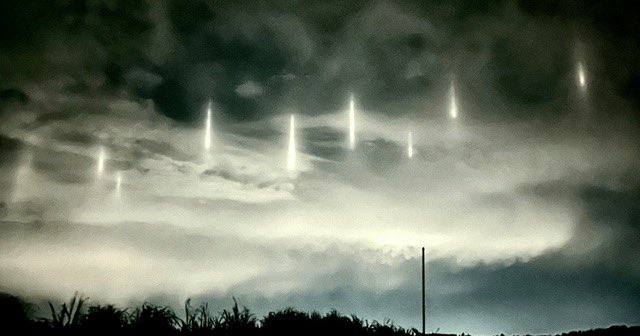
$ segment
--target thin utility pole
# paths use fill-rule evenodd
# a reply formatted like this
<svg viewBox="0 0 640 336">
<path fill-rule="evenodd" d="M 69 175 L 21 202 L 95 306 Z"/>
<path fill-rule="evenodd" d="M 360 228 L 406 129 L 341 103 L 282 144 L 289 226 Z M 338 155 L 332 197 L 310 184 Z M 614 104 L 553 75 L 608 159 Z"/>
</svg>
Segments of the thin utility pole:
<svg viewBox="0 0 640 336">
<path fill-rule="evenodd" d="M 425 335 L 425 306 L 426 308 L 425 301 L 425 249 L 426 248 L 422 247 L 422 334 Z"/>
</svg>

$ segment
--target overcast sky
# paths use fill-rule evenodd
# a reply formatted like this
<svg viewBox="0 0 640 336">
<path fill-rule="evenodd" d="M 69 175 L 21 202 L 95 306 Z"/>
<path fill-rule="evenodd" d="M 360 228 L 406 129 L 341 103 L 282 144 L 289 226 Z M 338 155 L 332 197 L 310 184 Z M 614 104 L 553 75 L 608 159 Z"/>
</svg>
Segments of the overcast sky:
<svg viewBox="0 0 640 336">
<path fill-rule="evenodd" d="M 325 311 L 331 308 L 380 321 L 388 318 L 405 327 L 420 326 L 420 246 L 427 249 L 427 330 L 477 334 L 554 332 L 640 322 L 640 159 L 639 106 L 640 64 L 639 27 L 633 11 L 624 0 L 587 5 L 579 1 L 409 1 L 141 1 L 26 1 L 0 3 L 0 289 L 35 301 L 67 299 L 77 290 L 98 302 L 132 304 L 147 301 L 178 306 L 189 297 L 220 309 L 232 305 L 232 295 L 259 315 L 283 307 Z M 296 114 L 296 172 L 286 170 L 289 114 Z M 348 150 L 349 95 L 355 100 L 356 147 Z M 212 100 L 212 149 L 204 150 L 207 101 Z M 458 118 L 450 118 L 451 83 L 455 86 Z M 414 157 L 407 157 L 407 132 L 412 132 Z"/>
</svg>

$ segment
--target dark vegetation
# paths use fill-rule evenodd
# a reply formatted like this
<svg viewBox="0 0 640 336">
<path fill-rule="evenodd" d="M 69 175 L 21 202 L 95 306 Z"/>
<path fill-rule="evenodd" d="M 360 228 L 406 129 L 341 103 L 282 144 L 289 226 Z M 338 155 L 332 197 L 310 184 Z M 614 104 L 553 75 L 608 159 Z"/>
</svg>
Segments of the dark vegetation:
<svg viewBox="0 0 640 336">
<path fill-rule="evenodd" d="M 135 335 L 182 336 L 180 335 L 211 336 L 262 336 L 315 335 L 330 336 L 339 335 L 362 336 L 392 336 L 421 335 L 417 330 L 401 328 L 388 321 L 382 323 L 363 320 L 354 315 L 348 316 L 342 315 L 334 310 L 324 314 L 316 312 L 308 313 L 289 308 L 269 313 L 260 320 L 245 307 L 240 308 L 234 298 L 234 305 L 230 310 L 225 309 L 218 313 L 212 313 L 206 303 L 196 307 L 192 306 L 190 300 L 186 301 L 184 307 L 184 318 L 180 317 L 170 308 L 145 303 L 139 307 L 124 309 L 110 305 L 87 305 L 87 300 L 76 294 L 70 301 L 59 306 L 49 303 L 50 318 L 33 318 L 35 307 L 14 296 L 0 293 L 0 335 L 53 335 L 58 336 L 91 335 L 120 335 L 124 336 Z M 566 333 L 560 336 L 627 336 L 640 334 L 640 327 L 613 326 L 609 328 Z M 430 336 L 443 336 L 446 334 L 426 334 Z"/>
</svg>

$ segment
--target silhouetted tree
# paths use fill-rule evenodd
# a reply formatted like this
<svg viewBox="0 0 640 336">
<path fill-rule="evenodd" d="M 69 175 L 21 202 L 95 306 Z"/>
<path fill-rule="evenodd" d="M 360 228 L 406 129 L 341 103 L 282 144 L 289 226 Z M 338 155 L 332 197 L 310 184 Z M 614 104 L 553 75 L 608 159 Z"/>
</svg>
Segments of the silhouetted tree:
<svg viewBox="0 0 640 336">
<path fill-rule="evenodd" d="M 305 335 L 314 335 L 314 331 L 310 322 L 310 317 L 307 313 L 298 311 L 292 308 L 286 308 L 286 309 L 274 312 L 271 312 L 261 320 L 261 334 L 267 336 L 283 336 L 296 334 Z"/>
<path fill-rule="evenodd" d="M 86 314 L 82 316 L 79 323 L 79 327 L 82 334 L 89 335 L 105 336 L 110 335 L 120 335 L 128 328 L 128 316 L 126 310 L 119 309 L 112 305 L 102 306 L 98 305 L 89 307 Z"/>
<path fill-rule="evenodd" d="M 167 307 L 160 307 L 146 303 L 134 311 L 130 317 L 131 321 L 129 326 L 130 332 L 135 335 L 175 336 L 179 333 L 178 329 L 180 321 L 173 311 Z"/>
<path fill-rule="evenodd" d="M 5 328 L 10 327 L 26 331 L 26 334 L 30 332 L 33 326 L 30 317 L 33 310 L 32 306 L 17 297 L 8 294 L 0 293 L 0 326 Z"/>
</svg>

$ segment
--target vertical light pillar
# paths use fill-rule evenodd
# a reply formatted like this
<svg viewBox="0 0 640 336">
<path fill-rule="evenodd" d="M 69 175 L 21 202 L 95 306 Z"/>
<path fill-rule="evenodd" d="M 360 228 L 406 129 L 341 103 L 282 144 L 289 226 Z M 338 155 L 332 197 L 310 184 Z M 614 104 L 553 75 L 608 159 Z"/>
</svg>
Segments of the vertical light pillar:
<svg viewBox="0 0 640 336">
<path fill-rule="evenodd" d="M 207 107 L 207 112 L 205 124 L 204 146 L 205 150 L 210 150 L 212 141 L 212 134 L 211 136 L 212 128 L 212 104 L 210 100 Z"/>
<path fill-rule="evenodd" d="M 349 109 L 349 149 L 354 150 L 355 148 L 355 141 L 356 143 L 355 134 L 355 104 L 353 95 L 352 94 L 350 98 Z"/>
<path fill-rule="evenodd" d="M 288 147 L 287 164 L 287 170 L 292 171 L 296 171 L 296 154 L 295 131 L 295 118 L 293 114 L 290 116 L 289 135 Z"/>
<path fill-rule="evenodd" d="M 452 78 L 450 85 L 449 96 L 450 94 L 449 100 L 450 98 L 449 107 L 449 111 L 450 117 L 455 120 L 458 116 L 458 107 L 456 94 L 455 83 L 453 79 Z"/>
<path fill-rule="evenodd" d="M 407 137 L 407 156 L 410 158 L 412 158 L 414 153 L 413 148 L 413 144 L 412 133 L 413 132 L 409 131 Z"/>
</svg>

